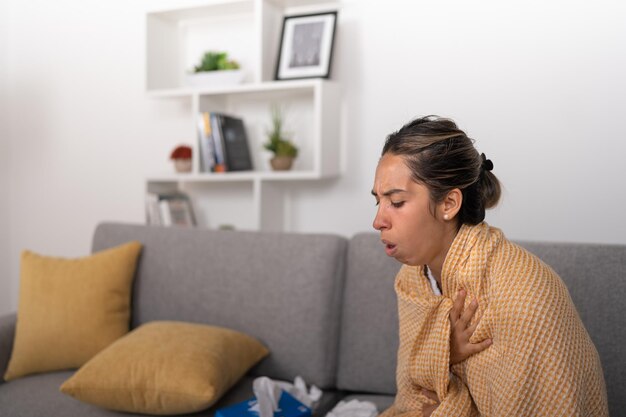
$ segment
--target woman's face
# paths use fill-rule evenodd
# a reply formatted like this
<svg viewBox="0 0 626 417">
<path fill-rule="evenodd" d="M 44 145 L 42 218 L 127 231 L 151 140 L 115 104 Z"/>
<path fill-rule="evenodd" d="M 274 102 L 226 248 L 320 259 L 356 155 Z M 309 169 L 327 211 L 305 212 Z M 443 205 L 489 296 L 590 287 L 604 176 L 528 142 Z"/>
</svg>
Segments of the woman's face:
<svg viewBox="0 0 626 417">
<path fill-rule="evenodd" d="M 402 156 L 387 153 L 381 158 L 377 167 L 372 193 L 376 199 L 378 207 L 377 213 L 372 226 L 380 232 L 382 242 L 388 255 L 407 265 L 428 265 L 438 261 L 440 257 L 445 255 L 449 243 L 445 237 L 447 229 L 445 222 L 435 217 L 442 208 L 431 203 L 428 187 L 414 181 L 411 177 L 411 173 Z"/>
</svg>

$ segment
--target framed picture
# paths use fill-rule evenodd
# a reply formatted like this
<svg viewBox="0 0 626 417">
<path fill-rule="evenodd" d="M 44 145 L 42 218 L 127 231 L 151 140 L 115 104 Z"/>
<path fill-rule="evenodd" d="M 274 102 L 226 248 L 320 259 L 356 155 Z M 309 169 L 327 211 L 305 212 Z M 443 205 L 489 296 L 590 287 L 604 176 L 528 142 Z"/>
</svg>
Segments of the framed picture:
<svg viewBox="0 0 626 417">
<path fill-rule="evenodd" d="M 336 24 L 337 11 L 323 13 L 291 16 L 284 17 L 275 80 L 309 78 L 329 78 Z"/>
</svg>

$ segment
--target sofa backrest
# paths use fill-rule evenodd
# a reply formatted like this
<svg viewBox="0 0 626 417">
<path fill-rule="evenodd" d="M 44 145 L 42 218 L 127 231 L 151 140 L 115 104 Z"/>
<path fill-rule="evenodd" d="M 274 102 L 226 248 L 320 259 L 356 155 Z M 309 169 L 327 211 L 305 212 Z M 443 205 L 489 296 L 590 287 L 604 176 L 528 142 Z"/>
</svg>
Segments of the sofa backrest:
<svg viewBox="0 0 626 417">
<path fill-rule="evenodd" d="M 176 320 L 217 325 L 241 331 L 257 338 L 268 347 L 271 353 L 252 371 L 253 375 L 261 375 L 283 380 L 292 380 L 298 375 L 322 388 L 334 386 L 336 374 L 340 307 L 344 278 L 344 262 L 347 240 L 338 236 L 325 235 L 229 231 L 147 226 L 109 223 L 98 225 L 94 237 L 92 250 L 97 251 L 131 240 L 139 240 L 144 246 L 139 261 L 133 288 L 132 327 L 154 320 Z"/>
<path fill-rule="evenodd" d="M 355 235 L 349 243 L 346 268 L 346 277 L 337 383 L 339 388 L 354 391 L 396 394 L 395 373 L 398 337 L 397 307 L 393 286 L 395 276 L 401 265 L 385 255 L 377 234 L 373 233 Z M 578 311 L 599 353 L 605 377 L 611 415 L 619 415 L 626 407 L 626 361 L 623 356 L 626 337 L 626 245 L 518 242 L 553 268 L 566 284 Z"/>
<path fill-rule="evenodd" d="M 387 256 L 384 251 L 378 235 L 374 233 L 362 233 L 354 236 L 349 242 L 346 267 L 346 277 L 342 318 L 341 337 L 337 383 L 338 388 L 351 391 L 391 394 L 395 394 L 396 390 L 395 376 L 398 344 L 398 313 L 394 287 L 395 277 L 401 266 L 396 260 Z"/>
</svg>

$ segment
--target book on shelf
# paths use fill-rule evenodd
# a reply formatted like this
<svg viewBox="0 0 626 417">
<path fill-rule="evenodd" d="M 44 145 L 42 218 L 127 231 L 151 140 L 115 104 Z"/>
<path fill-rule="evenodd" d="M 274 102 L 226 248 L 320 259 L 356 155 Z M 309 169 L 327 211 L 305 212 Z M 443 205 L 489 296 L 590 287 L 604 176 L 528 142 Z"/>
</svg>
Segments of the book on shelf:
<svg viewBox="0 0 626 417">
<path fill-rule="evenodd" d="M 223 172 L 227 171 L 227 168 L 225 158 L 225 152 L 221 132 L 221 123 L 219 114 L 214 112 L 210 114 L 210 118 L 213 132 L 213 143 L 215 151 L 215 161 L 214 172 Z"/>
<path fill-rule="evenodd" d="M 148 225 L 172 226 L 189 227 L 194 227 L 196 223 L 195 217 L 190 199 L 185 193 L 156 193 L 148 192 L 146 195 L 146 216 Z"/>
<path fill-rule="evenodd" d="M 202 112 L 197 119 L 198 137 L 198 145 L 200 157 L 199 159 L 201 172 L 212 172 L 215 168 L 215 150 L 214 146 L 212 126 L 209 112 Z"/>
<path fill-rule="evenodd" d="M 219 115 L 220 123 L 220 132 L 223 145 L 225 163 L 229 171 L 241 171 L 253 169 L 246 130 L 242 119 L 226 115 Z"/>
<path fill-rule="evenodd" d="M 243 120 L 233 116 L 215 112 L 200 112 L 198 119 L 198 134 L 201 159 L 200 164 L 202 172 L 219 172 L 253 170 L 253 165 L 248 142 L 248 138 Z"/>
</svg>

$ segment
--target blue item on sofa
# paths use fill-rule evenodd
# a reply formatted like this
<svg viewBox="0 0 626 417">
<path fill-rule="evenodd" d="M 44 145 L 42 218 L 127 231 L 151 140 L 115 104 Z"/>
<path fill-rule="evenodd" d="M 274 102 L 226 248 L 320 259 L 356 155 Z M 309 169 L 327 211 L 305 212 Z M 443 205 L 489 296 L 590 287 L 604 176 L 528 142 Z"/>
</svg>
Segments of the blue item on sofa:
<svg viewBox="0 0 626 417">
<path fill-rule="evenodd" d="M 278 403 L 279 409 L 274 412 L 274 417 L 310 417 L 312 413 L 311 409 L 307 407 L 291 395 L 285 391 L 283 391 Z M 220 409 L 216 411 L 215 417 L 239 417 L 246 416 L 255 417 L 259 416 L 259 413 L 249 409 L 257 403 L 255 396 L 248 400 Z"/>
</svg>

